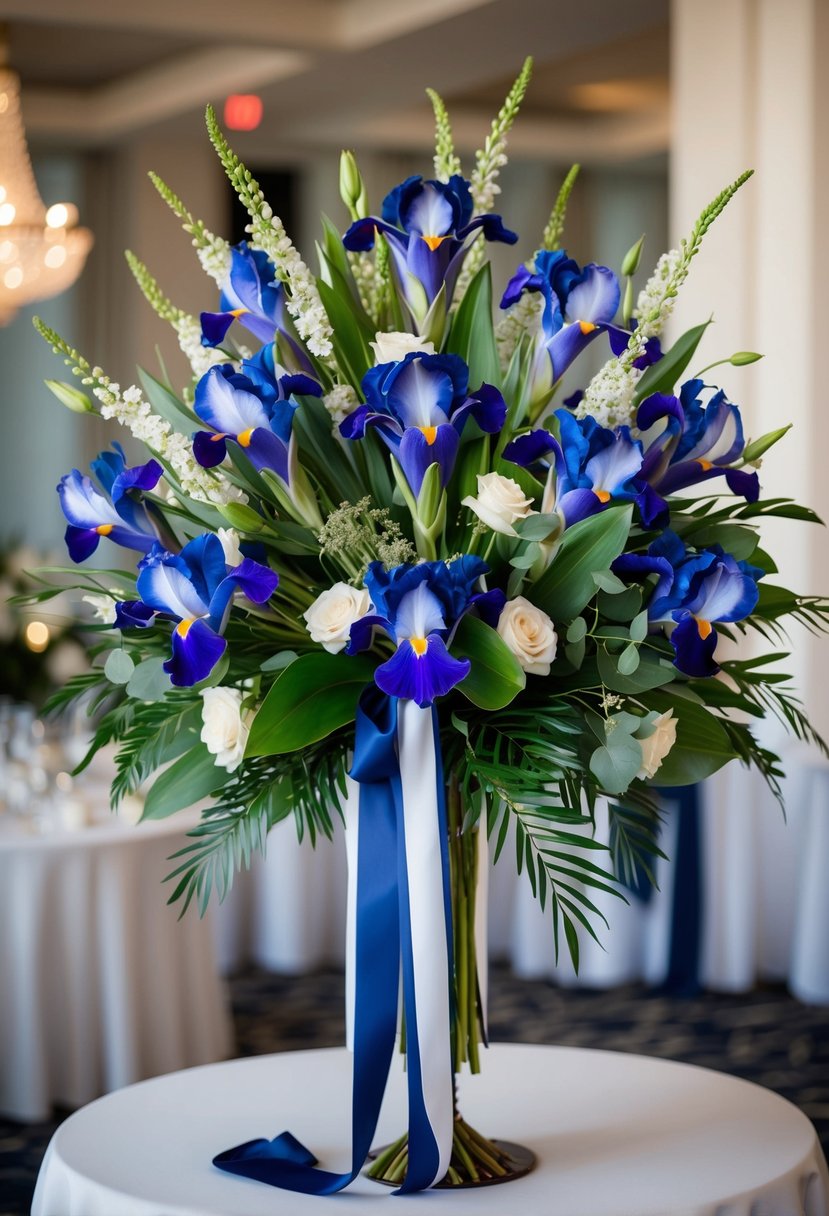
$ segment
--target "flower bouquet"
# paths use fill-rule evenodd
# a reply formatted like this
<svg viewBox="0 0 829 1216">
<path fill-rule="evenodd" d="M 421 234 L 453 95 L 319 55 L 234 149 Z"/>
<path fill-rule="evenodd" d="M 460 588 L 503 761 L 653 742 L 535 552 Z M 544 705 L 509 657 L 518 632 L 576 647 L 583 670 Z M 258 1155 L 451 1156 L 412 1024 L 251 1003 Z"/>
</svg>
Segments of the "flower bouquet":
<svg viewBox="0 0 829 1216">
<path fill-rule="evenodd" d="M 176 332 L 194 375 L 182 392 L 148 373 L 125 391 L 38 321 L 36 326 L 81 383 L 50 383 L 64 405 L 115 421 L 148 447 L 147 461 L 131 465 L 118 445 L 58 485 L 71 560 L 84 563 L 104 541 L 138 553 L 137 570 L 79 568 L 75 582 L 99 607 L 97 663 L 53 698 L 55 709 L 83 696 L 97 716 L 92 750 L 117 744 L 113 804 L 151 779 L 143 814 L 154 819 L 210 799 L 172 871 L 170 901 L 204 908 L 214 888 L 221 898 L 276 822 L 293 815 L 300 837 L 330 836 L 337 813 L 345 819 L 351 878 L 348 947 L 354 1065 L 352 1169 L 330 1174 L 288 1133 L 219 1153 L 220 1168 L 291 1189 L 324 1194 L 344 1187 L 366 1163 L 398 1031 L 406 1058 L 410 1124 L 398 1142 L 379 1151 L 369 1173 L 406 1191 L 506 1179 L 526 1168 L 519 1150 L 472 1129 L 457 1112 L 453 1079 L 464 1063 L 477 1072 L 486 1031 L 481 882 L 489 838 L 497 858 L 512 831 L 518 863 L 577 965 L 579 932 L 596 935 L 595 891 L 617 893 L 658 852 L 659 786 L 696 783 L 734 758 L 758 768 L 778 796 L 781 763 L 752 733 L 751 722 L 773 712 L 800 738 L 816 737 L 771 652 L 735 657 L 740 636 L 777 637 L 786 618 L 825 629 L 829 603 L 781 588 L 757 530 L 766 515 L 816 522 L 812 512 L 788 499 L 762 499 L 756 468 L 787 427 L 747 442 L 739 408 L 692 366 L 706 322 L 663 349 L 663 327 L 707 230 L 749 175 L 745 173 L 705 208 L 687 240 L 661 258 L 637 300 L 631 287 L 643 247 L 637 241 L 619 269 L 575 263 L 561 243 L 576 167 L 566 177 L 534 256 L 494 296 L 486 247 L 518 239 L 493 210 L 506 139 L 531 75 L 528 60 L 465 179 L 442 100 L 431 92 L 437 123 L 433 178 L 409 177 L 372 210 L 353 154 L 342 154 L 340 191 L 351 220 L 345 232 L 325 218 L 314 276 L 207 110 L 208 135 L 250 218 L 249 241 L 232 247 L 204 227 L 162 181 L 153 178 L 219 289 L 218 309 L 191 318 L 169 301 L 144 264 L 126 254 L 143 295 Z M 594 343 L 607 359 L 583 389 L 557 402 L 563 376 Z M 597 799 L 609 799 L 610 842 L 594 838 Z M 721 362 L 740 365 L 760 357 L 745 351 Z"/>
</svg>

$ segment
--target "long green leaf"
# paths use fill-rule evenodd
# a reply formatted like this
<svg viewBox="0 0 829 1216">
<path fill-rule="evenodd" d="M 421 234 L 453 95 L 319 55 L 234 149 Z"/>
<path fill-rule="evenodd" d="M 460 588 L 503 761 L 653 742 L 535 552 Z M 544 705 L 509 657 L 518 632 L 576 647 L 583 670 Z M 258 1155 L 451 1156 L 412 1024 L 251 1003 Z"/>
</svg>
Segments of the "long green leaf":
<svg viewBox="0 0 829 1216">
<path fill-rule="evenodd" d="M 710 322 L 706 322 L 685 332 L 657 363 L 653 364 L 645 371 L 638 384 L 633 399 L 633 403 L 636 407 L 648 396 L 656 392 L 670 394 L 687 368 Z"/>
<path fill-rule="evenodd" d="M 676 741 L 653 779 L 653 785 L 668 786 L 692 784 L 702 780 L 722 768 L 735 754 L 733 745 L 721 722 L 703 706 L 665 691 L 652 691 L 642 695 L 640 699 L 647 708 L 662 713 L 671 708 L 677 723 Z"/>
<path fill-rule="evenodd" d="M 246 751 L 246 757 L 283 754 L 301 749 L 325 737 L 354 719 L 358 699 L 365 686 L 372 681 L 375 664 L 367 658 L 360 656 L 351 657 L 320 652 L 303 655 L 285 669 L 272 686 L 254 720 Z"/>
<path fill-rule="evenodd" d="M 501 371 L 494 334 L 492 314 L 492 288 L 490 264 L 486 262 L 473 278 L 451 324 L 446 346 L 447 351 L 459 355 L 469 366 L 471 387 L 476 388 L 483 382 L 500 387 Z"/>
<path fill-rule="evenodd" d="M 526 685 L 526 676 L 521 666 L 496 631 L 479 619 L 467 615 L 461 620 L 452 645 L 452 655 L 458 658 L 468 658 L 472 664 L 469 674 L 458 686 L 459 691 L 477 706 L 487 710 L 501 709 L 510 703 Z"/>
<path fill-rule="evenodd" d="M 556 621 L 569 620 L 576 616 L 596 594 L 597 589 L 593 575 L 605 571 L 622 551 L 630 531 L 632 516 L 632 505 L 613 507 L 576 524 L 565 532 L 558 550 L 549 568 L 528 591 L 528 597 Z"/>
<path fill-rule="evenodd" d="M 216 765 L 214 756 L 209 753 L 204 745 L 199 743 L 184 754 L 159 776 L 150 790 L 145 801 L 142 819 L 160 819 L 165 818 L 184 808 L 191 806 L 218 790 L 229 780 L 230 776 L 226 769 Z"/>
</svg>

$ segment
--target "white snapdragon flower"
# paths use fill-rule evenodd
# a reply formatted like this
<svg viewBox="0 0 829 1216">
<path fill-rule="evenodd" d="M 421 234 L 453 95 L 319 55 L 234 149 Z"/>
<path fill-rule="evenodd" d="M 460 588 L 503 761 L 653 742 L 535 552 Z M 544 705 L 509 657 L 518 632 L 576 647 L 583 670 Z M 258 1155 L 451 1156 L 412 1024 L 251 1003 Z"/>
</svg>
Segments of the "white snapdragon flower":
<svg viewBox="0 0 829 1216">
<path fill-rule="evenodd" d="M 367 590 L 354 588 L 348 584 L 340 582 L 322 592 L 313 603 L 303 614 L 311 638 L 330 653 L 337 653 L 343 650 L 348 643 L 352 624 L 367 614 L 370 608 L 370 598 Z"/>
<path fill-rule="evenodd" d="M 216 534 L 221 544 L 226 563 L 230 566 L 234 567 L 239 565 L 243 559 L 243 556 L 240 549 L 240 535 L 234 528 L 219 528 Z"/>
<path fill-rule="evenodd" d="M 408 332 L 381 332 L 376 332 L 375 341 L 369 343 L 374 353 L 376 364 L 402 361 L 408 353 L 418 353 L 432 355 L 436 354 L 434 344 Z"/>
<path fill-rule="evenodd" d="M 241 764 L 255 711 L 249 710 L 242 712 L 242 693 L 236 689 L 218 686 L 202 690 L 202 726 L 200 737 L 209 752 L 215 756 L 215 764 L 233 773 Z"/>
<path fill-rule="evenodd" d="M 96 620 L 107 625 L 113 625 L 116 620 L 116 598 L 124 598 L 116 591 L 111 595 L 90 593 L 81 597 L 82 601 L 87 603 L 92 607 Z"/>
<path fill-rule="evenodd" d="M 468 507 L 489 527 L 494 531 L 505 535 L 516 536 L 514 524 L 535 513 L 531 499 L 526 498 L 523 491 L 517 482 L 496 472 L 477 476 L 478 493 L 476 497 L 468 496 L 462 500 L 463 505 Z"/>
<path fill-rule="evenodd" d="M 642 766 L 637 774 L 638 779 L 653 778 L 676 741 L 677 723 L 673 716 L 673 710 L 671 708 L 657 717 L 653 723 L 654 730 L 648 737 L 639 741 L 642 751 Z"/>
<path fill-rule="evenodd" d="M 549 616 L 525 598 L 520 596 L 505 604 L 498 621 L 497 632 L 527 674 L 548 675 L 557 650 L 557 638 L 552 621 Z"/>
</svg>

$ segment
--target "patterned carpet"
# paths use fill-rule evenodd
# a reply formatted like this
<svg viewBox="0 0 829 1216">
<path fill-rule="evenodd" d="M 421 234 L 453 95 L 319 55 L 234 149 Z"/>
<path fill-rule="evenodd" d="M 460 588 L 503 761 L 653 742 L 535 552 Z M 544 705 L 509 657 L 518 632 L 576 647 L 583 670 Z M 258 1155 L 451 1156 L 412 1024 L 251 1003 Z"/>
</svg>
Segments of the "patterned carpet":
<svg viewBox="0 0 829 1216">
<path fill-rule="evenodd" d="M 685 1061 L 737 1075 L 771 1088 L 796 1104 L 811 1118 L 829 1155 L 829 1017 L 826 1009 L 800 1005 L 782 988 L 762 988 L 747 996 L 725 996 L 706 993 L 690 998 L 664 995 L 634 985 L 605 992 L 564 991 L 543 983 L 517 980 L 506 968 L 494 968 L 491 977 L 491 1032 L 493 1040 L 559 1044 L 631 1052 Z M 300 977 L 281 977 L 250 969 L 231 981 L 238 1055 L 338 1045 L 343 1042 L 343 976 L 331 970 Z M 51 1133 L 67 1112 L 57 1112 L 54 1122 L 27 1126 L 0 1120 L 0 1216 L 26 1216 L 37 1171 Z"/>
</svg>

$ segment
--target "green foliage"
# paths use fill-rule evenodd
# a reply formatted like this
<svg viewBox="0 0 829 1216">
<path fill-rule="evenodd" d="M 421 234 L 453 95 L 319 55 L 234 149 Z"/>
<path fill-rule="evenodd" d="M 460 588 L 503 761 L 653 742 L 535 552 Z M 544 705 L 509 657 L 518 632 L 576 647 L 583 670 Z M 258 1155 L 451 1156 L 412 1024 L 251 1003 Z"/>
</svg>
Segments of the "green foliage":
<svg viewBox="0 0 829 1216">
<path fill-rule="evenodd" d="M 677 722 L 676 742 L 664 760 L 652 782 L 658 786 L 669 786 L 693 784 L 711 775 L 733 758 L 733 749 L 721 720 L 703 706 L 667 690 L 661 689 L 646 692 L 641 695 L 641 701 L 648 708 L 661 713 L 671 709 Z"/>
<path fill-rule="evenodd" d="M 548 569 L 530 589 L 530 598 L 556 621 L 569 621 L 586 606 L 596 593 L 594 575 L 608 570 L 612 562 L 624 549 L 631 527 L 632 507 L 627 505 L 614 507 L 581 521 L 565 531 L 556 553 Z"/>
<path fill-rule="evenodd" d="M 264 700 L 253 722 L 246 751 L 246 757 L 282 754 L 304 748 L 324 738 L 354 719 L 358 699 L 366 684 L 372 681 L 375 664 L 368 658 L 323 652 L 302 655 L 278 676 Z"/>
<path fill-rule="evenodd" d="M 687 368 L 710 322 L 705 322 L 685 332 L 658 362 L 647 368 L 638 382 L 633 398 L 633 405 L 637 406 L 647 397 L 653 393 L 661 393 L 670 394 Z"/>
<path fill-rule="evenodd" d="M 215 758 L 200 741 L 174 761 L 154 782 L 145 799 L 142 818 L 151 820 L 166 818 L 178 811 L 195 804 L 219 790 L 229 780 L 229 773 L 223 767 L 217 766 Z"/>
<path fill-rule="evenodd" d="M 492 324 L 492 285 L 490 264 L 486 263 L 473 278 L 452 321 L 446 343 L 446 350 L 462 357 L 470 369 L 470 387 L 476 388 L 483 382 L 499 386 L 501 382 L 501 372 Z"/>
<path fill-rule="evenodd" d="M 526 676 L 517 660 L 495 630 L 477 618 L 467 615 L 460 622 L 452 644 L 453 657 L 471 660 L 472 666 L 469 674 L 458 686 L 459 691 L 477 706 L 489 710 L 503 709 L 525 688 Z"/>
</svg>

